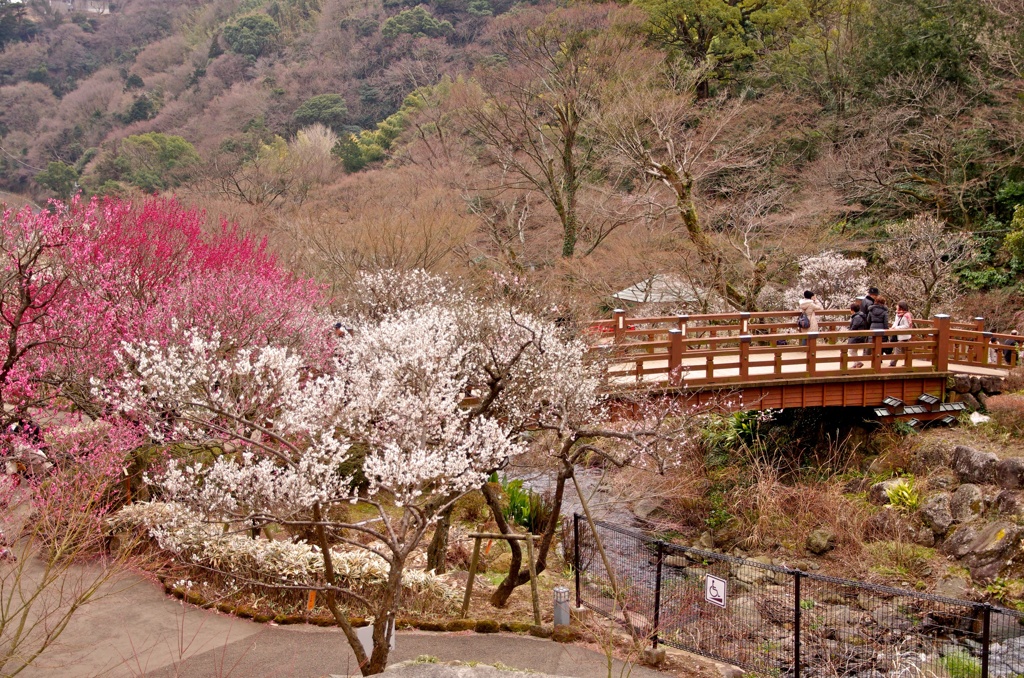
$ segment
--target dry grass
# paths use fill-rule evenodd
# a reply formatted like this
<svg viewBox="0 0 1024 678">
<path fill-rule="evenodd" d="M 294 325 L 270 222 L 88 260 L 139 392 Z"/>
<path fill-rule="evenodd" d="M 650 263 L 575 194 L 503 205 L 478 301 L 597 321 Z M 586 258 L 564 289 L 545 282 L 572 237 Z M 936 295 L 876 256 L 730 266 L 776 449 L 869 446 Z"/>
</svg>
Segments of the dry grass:
<svg viewBox="0 0 1024 678">
<path fill-rule="evenodd" d="M 999 429 L 1017 437 L 1024 435 L 1024 395 L 1015 394 L 993 395 L 986 403 L 986 408 L 994 423 Z"/>
<path fill-rule="evenodd" d="M 765 464 L 757 464 L 751 470 L 753 482 L 749 486 L 735 488 L 729 495 L 730 510 L 741 522 L 741 530 L 746 536 L 739 545 L 746 550 L 771 550 L 780 548 L 793 552 L 802 552 L 808 535 L 815 529 L 824 527 L 836 534 L 836 548 L 860 545 L 871 510 L 865 503 L 844 495 L 840 482 L 801 481 L 791 484 L 783 482 L 777 469 Z"/>
</svg>

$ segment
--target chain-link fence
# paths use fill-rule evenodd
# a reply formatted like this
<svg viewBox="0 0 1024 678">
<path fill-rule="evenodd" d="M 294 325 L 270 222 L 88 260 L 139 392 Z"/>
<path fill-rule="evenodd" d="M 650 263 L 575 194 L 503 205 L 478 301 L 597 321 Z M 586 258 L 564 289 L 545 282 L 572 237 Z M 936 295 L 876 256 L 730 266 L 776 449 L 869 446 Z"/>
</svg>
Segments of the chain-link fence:
<svg viewBox="0 0 1024 678">
<path fill-rule="evenodd" d="M 759 559 L 743 559 L 709 551 L 672 545 L 632 530 L 597 521 L 597 539 L 589 523 L 576 514 L 572 531 L 577 603 L 624 624 L 641 638 L 728 662 L 754 672 L 776 676 L 850 676 L 876 678 L 883 676 L 973 678 L 1005 678 L 1024 676 L 1024 613 L 993 606 L 787 569 Z"/>
</svg>

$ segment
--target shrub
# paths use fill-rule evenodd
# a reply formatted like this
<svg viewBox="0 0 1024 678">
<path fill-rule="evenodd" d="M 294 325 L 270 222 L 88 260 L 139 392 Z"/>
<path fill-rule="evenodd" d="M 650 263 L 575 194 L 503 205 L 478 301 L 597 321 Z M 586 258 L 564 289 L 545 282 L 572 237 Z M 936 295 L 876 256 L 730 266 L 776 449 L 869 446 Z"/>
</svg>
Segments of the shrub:
<svg viewBox="0 0 1024 678">
<path fill-rule="evenodd" d="M 981 675 L 981 665 L 979 660 L 970 655 L 968 651 L 959 647 L 957 650 L 942 657 L 941 662 L 950 678 L 979 678 Z"/>
<path fill-rule="evenodd" d="M 997 426 L 1016 436 L 1024 435 L 1024 395 L 1018 394 L 1004 394 L 990 397 L 984 405 Z"/>
<path fill-rule="evenodd" d="M 896 508 L 905 510 L 911 512 L 917 509 L 920 503 L 920 492 L 914 487 L 913 478 L 908 477 L 899 479 L 893 486 L 888 489 L 886 493 L 889 500 L 890 504 Z"/>
</svg>

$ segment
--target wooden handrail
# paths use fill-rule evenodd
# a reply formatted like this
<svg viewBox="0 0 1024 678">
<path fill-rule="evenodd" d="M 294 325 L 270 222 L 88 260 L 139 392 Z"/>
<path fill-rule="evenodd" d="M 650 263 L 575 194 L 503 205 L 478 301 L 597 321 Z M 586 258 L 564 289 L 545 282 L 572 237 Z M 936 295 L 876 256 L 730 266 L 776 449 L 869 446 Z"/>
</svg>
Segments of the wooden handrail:
<svg viewBox="0 0 1024 678">
<path fill-rule="evenodd" d="M 816 333 L 800 332 L 795 324 L 799 311 L 686 315 L 630 318 L 624 310 L 617 310 L 614 319 L 592 322 L 589 335 L 595 343 L 588 352 L 589 359 L 599 361 L 607 368 L 609 379 L 648 381 L 652 378 L 673 385 L 685 386 L 735 382 L 767 382 L 797 378 L 823 378 L 861 374 L 890 374 L 928 372 L 946 373 L 951 364 L 984 367 L 1008 367 L 1004 352 L 1012 347 L 1001 342 L 1024 340 L 1015 335 L 984 332 L 983 322 L 953 323 L 944 314 L 919 321 L 915 328 L 853 331 L 845 329 L 850 313 L 847 309 L 817 312 L 820 331 Z M 891 334 L 909 335 L 911 340 L 894 344 L 886 341 Z M 882 349 L 894 346 L 901 349 L 900 355 L 883 356 Z M 855 355 L 862 349 L 869 349 L 870 358 Z M 997 349 L 994 362 L 989 363 L 989 349 Z M 851 367 L 864 361 L 871 365 L 865 368 Z M 766 322 L 785 317 L 784 322 Z"/>
</svg>

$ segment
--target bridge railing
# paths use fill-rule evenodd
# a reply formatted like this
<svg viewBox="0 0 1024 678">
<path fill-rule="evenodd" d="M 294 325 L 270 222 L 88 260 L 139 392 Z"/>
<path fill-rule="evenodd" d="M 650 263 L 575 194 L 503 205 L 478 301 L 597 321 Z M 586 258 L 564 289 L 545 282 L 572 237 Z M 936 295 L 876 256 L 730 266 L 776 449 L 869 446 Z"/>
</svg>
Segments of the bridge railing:
<svg viewBox="0 0 1024 678">
<path fill-rule="evenodd" d="M 953 323 L 945 314 L 916 322 L 915 327 L 897 332 L 911 340 L 895 343 L 887 341 L 893 329 L 848 332 L 849 310 L 828 310 L 818 313 L 818 333 L 800 332 L 796 323 L 799 311 L 786 311 L 645 317 L 627 317 L 624 311 L 616 311 L 612 319 L 590 324 L 589 335 L 593 342 L 589 357 L 604 364 L 611 383 L 623 384 L 631 380 L 689 386 L 798 379 L 863 373 L 892 374 L 948 371 L 951 364 L 1004 369 L 1018 364 L 1017 349 L 1002 342 L 1020 339 L 1014 335 L 985 332 L 981 318 L 969 323 Z"/>
</svg>

